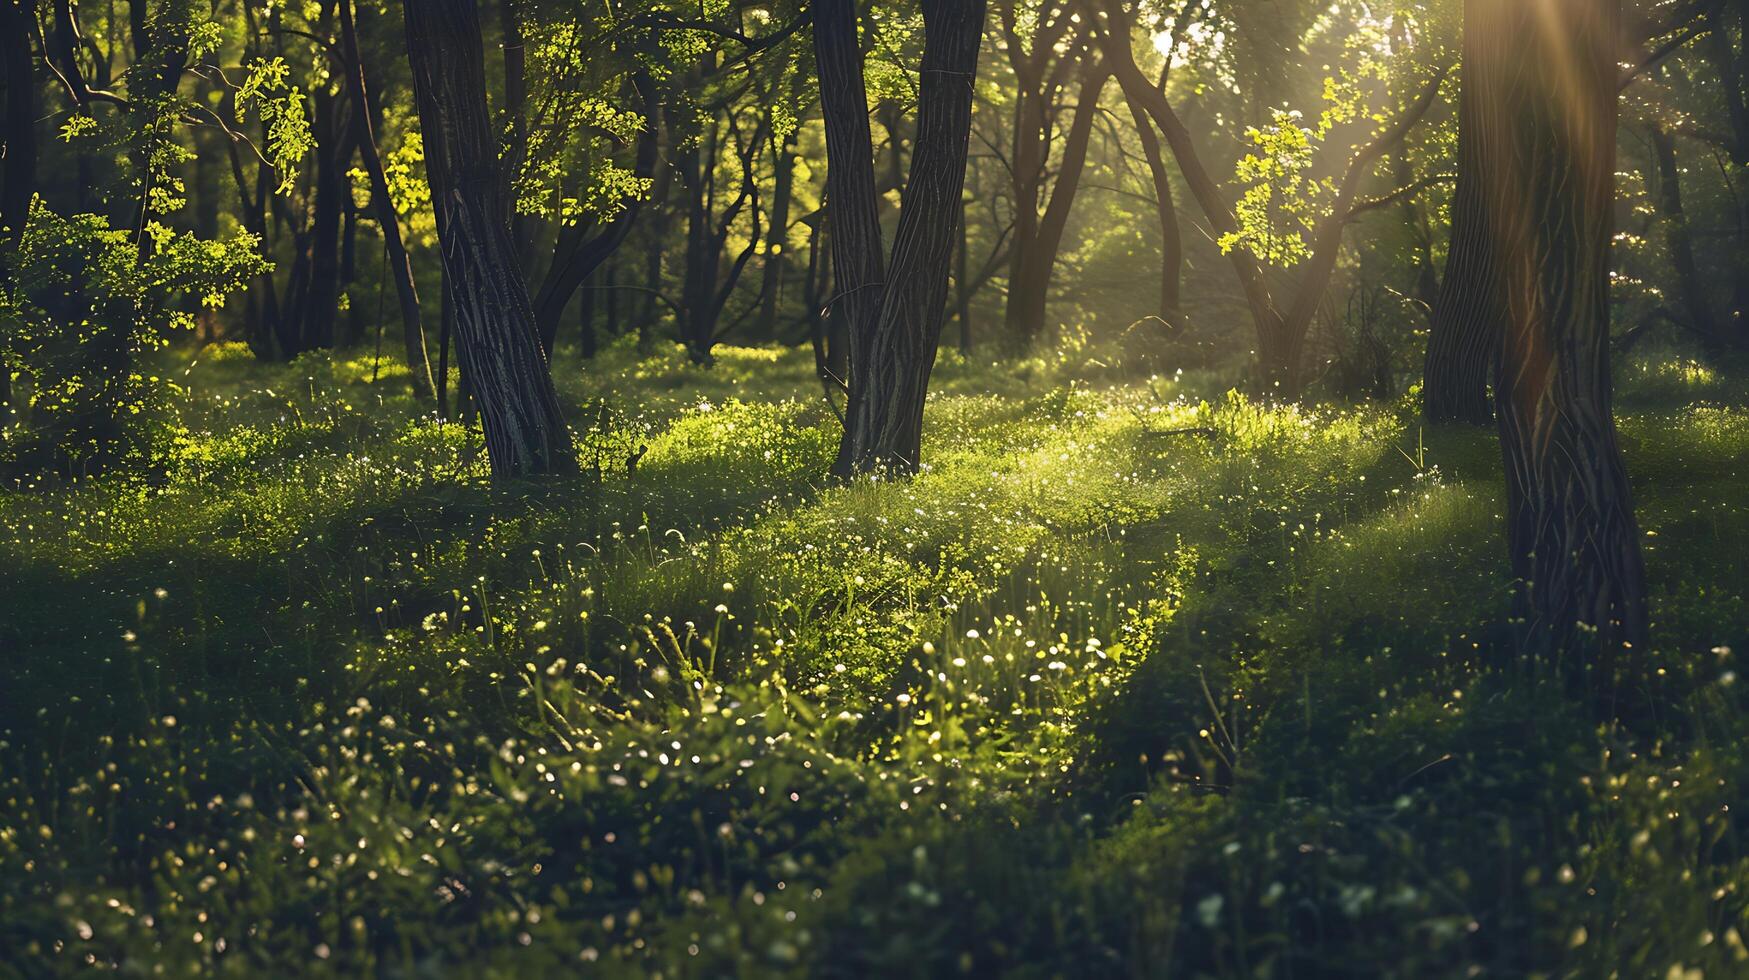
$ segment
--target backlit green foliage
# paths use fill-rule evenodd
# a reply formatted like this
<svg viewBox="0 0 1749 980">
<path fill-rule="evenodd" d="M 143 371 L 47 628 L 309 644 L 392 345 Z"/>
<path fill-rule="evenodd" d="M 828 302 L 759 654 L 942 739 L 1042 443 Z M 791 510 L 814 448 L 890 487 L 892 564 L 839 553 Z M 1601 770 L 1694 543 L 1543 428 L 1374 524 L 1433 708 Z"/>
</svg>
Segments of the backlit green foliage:
<svg viewBox="0 0 1749 980">
<path fill-rule="evenodd" d="M 156 365 L 140 363 L 140 355 L 164 347 L 171 332 L 192 329 L 196 309 L 215 307 L 267 268 L 253 236 L 243 233 L 221 241 L 204 241 L 151 222 L 144 228 L 144 243 L 92 213 L 63 218 L 38 204 L 32 210 L 17 260 L 17 286 L 10 296 L 0 294 L 0 362 L 20 366 L 25 398 L 17 407 L 19 423 L 0 432 L 0 464 L 9 467 L 45 463 L 76 471 L 153 448 L 163 435 L 165 401 L 177 388 Z"/>
</svg>

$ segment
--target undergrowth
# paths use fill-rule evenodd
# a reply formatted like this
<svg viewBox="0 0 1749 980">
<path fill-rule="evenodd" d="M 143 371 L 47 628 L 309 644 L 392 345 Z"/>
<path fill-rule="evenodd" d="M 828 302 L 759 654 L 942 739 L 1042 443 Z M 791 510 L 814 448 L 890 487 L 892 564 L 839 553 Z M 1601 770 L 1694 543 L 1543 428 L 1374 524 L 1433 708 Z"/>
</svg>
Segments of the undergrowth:
<svg viewBox="0 0 1749 980">
<path fill-rule="evenodd" d="M 0 970 L 38 976 L 96 966 L 155 973 L 606 975 L 1732 976 L 1749 970 L 1744 701 L 1733 654 L 1749 640 L 1749 513 L 1741 505 L 1749 426 L 1738 388 L 1698 365 L 1644 361 L 1623 370 L 1622 433 L 1646 538 L 1658 645 L 1647 655 L 1660 733 L 1628 738 L 1511 661 L 1497 453 L 1490 432 L 1421 430 L 1412 405 L 1270 407 L 1229 392 L 1218 376 L 1140 377 L 1114 357 L 990 367 L 943 356 L 926 420 L 927 471 L 910 482 L 826 482 L 837 429 L 804 354 L 727 348 L 709 372 L 621 345 L 560 378 L 588 471 L 568 482 L 490 487 L 475 432 L 420 415 L 395 369 L 340 355 L 269 370 L 221 347 L 178 369 L 180 434 L 172 456 L 135 471 L 0 491 L 0 656 Z"/>
</svg>

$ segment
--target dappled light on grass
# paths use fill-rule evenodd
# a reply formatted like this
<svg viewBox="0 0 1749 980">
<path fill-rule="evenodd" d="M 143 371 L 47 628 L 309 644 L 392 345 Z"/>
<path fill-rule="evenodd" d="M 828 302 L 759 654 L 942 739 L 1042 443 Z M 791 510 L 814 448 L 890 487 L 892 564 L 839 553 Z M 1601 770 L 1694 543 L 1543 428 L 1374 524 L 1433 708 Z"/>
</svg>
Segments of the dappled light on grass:
<svg viewBox="0 0 1749 980">
<path fill-rule="evenodd" d="M 185 438 L 163 469 L 5 493 L 2 585 L 18 601 L 2 635 L 16 667 L 0 736 L 0 860 L 13 869 L 0 900 L 8 942 L 29 965 L 121 964 L 179 975 L 285 962 L 344 974 L 438 962 L 462 970 L 765 973 L 1117 969 L 1126 960 L 1222 974 L 1281 959 L 1292 936 L 1297 961 L 1434 974 L 1559 949 L 1574 963 L 1739 964 L 1748 869 L 1733 809 L 1749 772 L 1731 746 L 1746 735 L 1736 652 L 1745 639 L 1739 490 L 1749 428 L 1738 409 L 1651 401 L 1623 420 L 1658 598 L 1660 691 L 1687 749 L 1626 747 L 1551 685 L 1504 680 L 1499 656 L 1508 608 L 1496 464 L 1478 434 L 1421 430 L 1409 408 L 1276 407 L 1166 379 L 1094 382 L 1039 364 L 981 385 L 948 377 L 929 405 L 930 466 L 908 482 L 822 481 L 837 435 L 802 357 L 721 347 L 712 373 L 619 347 L 585 383 L 561 384 L 582 448 L 601 446 L 599 475 L 492 489 L 468 429 L 405 417 L 405 394 L 357 360 L 302 359 L 271 376 L 210 351 L 189 374 Z"/>
</svg>

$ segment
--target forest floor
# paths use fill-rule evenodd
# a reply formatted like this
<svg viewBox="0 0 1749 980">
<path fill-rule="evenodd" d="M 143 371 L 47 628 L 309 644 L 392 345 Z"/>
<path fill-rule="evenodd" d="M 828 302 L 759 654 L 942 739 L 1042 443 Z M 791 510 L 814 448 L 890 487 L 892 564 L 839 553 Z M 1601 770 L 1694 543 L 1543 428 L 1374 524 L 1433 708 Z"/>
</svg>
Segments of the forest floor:
<svg viewBox="0 0 1749 980">
<path fill-rule="evenodd" d="M 1618 412 L 1648 558 L 1657 643 L 1647 654 L 1649 727 L 1629 736 L 1511 656 L 1498 451 L 1491 431 L 1422 431 L 1412 405 L 1264 407 L 1201 377 L 1150 377 L 1094 352 L 994 369 L 943 355 L 926 423 L 927 472 L 909 482 L 828 484 L 836 431 L 805 352 L 726 348 L 710 371 L 622 346 L 558 369 L 591 472 L 574 479 L 494 489 L 465 430 L 418 420 L 400 376 L 342 356 L 268 369 L 225 347 L 175 368 L 186 394 L 175 458 L 155 470 L 0 491 L 0 974 L 56 975 L 96 962 L 143 973 L 752 975 L 1589 976 L 1743 976 L 1749 965 L 1749 704 L 1734 671 L 1749 645 L 1749 390 L 1690 360 L 1648 354 L 1622 368 Z"/>
</svg>

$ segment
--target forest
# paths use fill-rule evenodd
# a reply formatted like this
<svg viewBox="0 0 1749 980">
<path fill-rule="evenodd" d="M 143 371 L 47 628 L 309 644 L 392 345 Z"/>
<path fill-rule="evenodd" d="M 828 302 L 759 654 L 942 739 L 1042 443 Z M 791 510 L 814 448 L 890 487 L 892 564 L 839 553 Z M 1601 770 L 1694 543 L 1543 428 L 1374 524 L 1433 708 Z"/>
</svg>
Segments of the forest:
<svg viewBox="0 0 1749 980">
<path fill-rule="evenodd" d="M 0 0 L 0 976 L 1160 977 L 1606 977 L 1687 980 L 1749 976 L 1749 687 L 1736 676 L 1749 616 L 1749 0 Z"/>
</svg>

